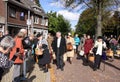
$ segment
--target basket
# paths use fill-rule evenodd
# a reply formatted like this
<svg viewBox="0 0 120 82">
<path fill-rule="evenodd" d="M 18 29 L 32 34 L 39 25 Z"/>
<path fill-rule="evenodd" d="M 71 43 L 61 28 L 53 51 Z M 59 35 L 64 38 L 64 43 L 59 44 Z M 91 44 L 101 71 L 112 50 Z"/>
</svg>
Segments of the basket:
<svg viewBox="0 0 120 82">
<path fill-rule="evenodd" d="M 35 49 L 35 54 L 39 56 L 39 55 L 43 55 L 43 50 L 38 48 Z"/>
<path fill-rule="evenodd" d="M 94 62 L 94 56 L 92 55 L 89 56 L 89 61 Z"/>
<path fill-rule="evenodd" d="M 107 56 L 113 57 L 113 51 L 111 50 L 107 50 L 106 53 Z"/>
<path fill-rule="evenodd" d="M 120 55 L 120 50 L 116 50 L 117 55 Z"/>
</svg>

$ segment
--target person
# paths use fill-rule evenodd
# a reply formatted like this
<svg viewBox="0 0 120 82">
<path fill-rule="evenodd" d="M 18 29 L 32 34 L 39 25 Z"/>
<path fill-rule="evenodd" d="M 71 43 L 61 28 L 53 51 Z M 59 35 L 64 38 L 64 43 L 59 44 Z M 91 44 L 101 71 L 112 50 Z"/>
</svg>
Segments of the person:
<svg viewBox="0 0 120 82">
<path fill-rule="evenodd" d="M 54 52 L 55 52 L 57 64 L 57 69 L 61 69 L 62 72 L 64 70 L 63 66 L 64 68 L 63 56 L 66 51 L 66 42 L 65 37 L 64 39 L 61 35 L 61 32 L 57 32 L 56 35 L 56 36 L 53 41 L 52 46 Z"/>
<path fill-rule="evenodd" d="M 68 33 L 67 39 L 66 40 L 66 44 L 71 43 L 73 46 L 75 44 L 74 39 L 74 37 L 73 39 L 71 33 Z M 70 64 L 72 64 L 72 59 L 74 56 L 74 49 L 70 50 L 72 51 L 67 51 L 66 54 L 69 59 Z"/>
<path fill-rule="evenodd" d="M 81 37 L 81 42 L 80 43 L 81 47 L 84 47 L 85 41 L 87 37 L 86 34 L 82 34 L 84 35 Z"/>
<path fill-rule="evenodd" d="M 53 55 L 53 51 L 52 46 L 53 38 L 51 34 L 52 33 L 48 33 L 48 35 L 47 39 L 49 51 L 50 55 L 51 61 L 53 60 L 53 56 L 51 55 Z M 51 64 L 49 64 L 49 68 L 51 68 Z"/>
<path fill-rule="evenodd" d="M 24 50 L 24 55 L 23 62 L 24 60 L 23 65 L 23 80 L 26 79 L 26 74 L 27 66 L 26 62 L 29 57 L 30 59 L 30 55 L 32 50 L 32 43 L 34 35 L 29 33 L 28 35 L 28 30 L 26 29 L 20 29 L 20 32 L 24 34 L 24 38 L 22 39 L 22 43 Z"/>
<path fill-rule="evenodd" d="M 10 36 L 5 36 L 4 38 L 3 36 L 1 40 L 0 38 L 0 82 L 2 79 L 3 74 L 7 67 L 8 70 L 13 64 L 13 63 L 15 60 L 17 56 L 17 55 L 12 56 L 15 57 L 10 60 L 9 59 L 9 54 L 11 50 L 12 46 L 13 48 L 15 44 L 14 41 L 14 39 Z"/>
<path fill-rule="evenodd" d="M 84 52 L 84 47 L 85 41 L 87 37 L 86 38 L 86 34 L 83 34 L 81 38 L 80 45 L 78 46 L 78 50 L 79 54 L 77 58 L 78 59 L 80 59 L 81 58 L 80 53 L 81 51 Z"/>
<path fill-rule="evenodd" d="M 76 34 L 74 38 L 76 48 L 75 51 L 77 55 L 77 58 L 79 58 L 78 49 L 78 47 L 80 43 L 80 37 L 79 39 L 78 34 Z"/>
<path fill-rule="evenodd" d="M 48 33 L 48 35 L 47 40 L 49 49 L 50 55 L 52 52 L 52 48 L 53 36 L 52 38 L 51 33 Z"/>
<path fill-rule="evenodd" d="M 20 76 L 22 73 L 21 69 L 22 69 L 23 60 L 24 54 L 24 50 L 23 46 L 22 41 L 24 37 L 24 33 L 23 32 L 19 32 L 15 37 L 14 39 L 15 43 L 15 45 L 12 49 L 10 53 L 10 60 L 14 55 L 15 53 L 19 53 L 19 56 L 17 58 L 14 63 L 13 76 L 13 77 L 12 81 L 15 82 L 20 82 Z"/>
<path fill-rule="evenodd" d="M 103 50 L 106 48 L 106 43 L 103 41 L 102 36 L 98 36 L 97 38 L 97 42 L 96 40 L 93 48 L 97 48 L 95 53 L 93 54 L 95 54 L 95 58 L 94 62 L 93 71 L 97 71 L 95 70 L 100 69 L 100 67 L 102 55 Z M 93 52 L 93 49 L 92 50 Z"/>
<path fill-rule="evenodd" d="M 50 62 L 50 56 L 48 47 L 48 43 L 46 39 L 43 39 L 43 34 L 42 33 L 38 33 L 37 35 L 37 39 L 34 44 L 35 44 L 35 49 L 38 48 L 43 50 L 43 54 L 38 56 L 36 54 L 37 59 L 38 57 L 38 62 L 39 66 L 42 66 L 42 71 L 43 69 L 44 73 L 48 72 L 48 66 Z"/>
<path fill-rule="evenodd" d="M 115 37 L 112 37 L 110 41 L 109 40 L 111 50 L 112 50 L 114 54 L 116 54 L 116 50 L 117 48 L 118 42 Z"/>
<path fill-rule="evenodd" d="M 89 60 L 88 59 L 89 53 L 91 49 L 93 46 L 93 41 L 90 36 L 91 35 L 87 35 L 87 39 L 85 40 L 84 49 L 85 56 L 86 60 L 87 61 L 83 63 L 89 64 L 88 63 Z"/>
</svg>

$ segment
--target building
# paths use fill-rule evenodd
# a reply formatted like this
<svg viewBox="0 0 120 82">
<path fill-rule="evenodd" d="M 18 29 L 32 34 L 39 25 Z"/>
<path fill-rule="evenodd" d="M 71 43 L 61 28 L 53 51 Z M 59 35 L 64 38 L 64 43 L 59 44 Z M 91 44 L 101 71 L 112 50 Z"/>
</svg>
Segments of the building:
<svg viewBox="0 0 120 82">
<path fill-rule="evenodd" d="M 0 7 L 0 10 L 4 11 L 0 13 L 0 30 L 3 32 L 5 32 L 5 30 L 8 30 L 11 35 L 14 36 L 16 35 L 21 28 L 24 28 L 28 30 L 28 33 L 41 32 L 43 32 L 44 36 L 47 37 L 48 29 L 48 18 L 43 9 L 42 8 L 42 7 L 37 6 L 34 0 L 0 0 L 0 5 L 3 7 Z"/>
</svg>

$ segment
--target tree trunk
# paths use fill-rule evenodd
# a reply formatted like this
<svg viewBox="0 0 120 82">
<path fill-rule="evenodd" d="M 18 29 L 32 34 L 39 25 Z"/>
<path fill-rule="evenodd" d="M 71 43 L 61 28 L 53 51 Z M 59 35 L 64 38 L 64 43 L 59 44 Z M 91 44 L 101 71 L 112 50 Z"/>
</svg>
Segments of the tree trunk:
<svg viewBox="0 0 120 82">
<path fill-rule="evenodd" d="M 101 17 L 102 17 L 100 13 L 99 13 L 97 17 L 97 27 L 96 32 L 97 30 L 96 34 L 97 36 L 101 36 L 102 34 L 102 26 Z"/>
<path fill-rule="evenodd" d="M 96 32 L 96 36 L 102 36 L 102 11 L 101 2 L 99 2 L 98 6 L 97 10 L 98 8 L 97 12 L 98 10 L 97 19 L 97 25 Z"/>
</svg>

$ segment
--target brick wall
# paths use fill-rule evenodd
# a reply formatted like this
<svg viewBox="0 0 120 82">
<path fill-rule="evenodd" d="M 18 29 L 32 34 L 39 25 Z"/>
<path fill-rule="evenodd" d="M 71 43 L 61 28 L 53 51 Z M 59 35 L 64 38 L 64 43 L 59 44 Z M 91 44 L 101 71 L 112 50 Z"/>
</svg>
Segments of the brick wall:
<svg viewBox="0 0 120 82">
<path fill-rule="evenodd" d="M 14 5 L 8 4 L 8 22 L 11 23 L 21 25 L 26 25 L 27 15 L 27 10 L 24 9 Z M 9 8 L 12 7 L 16 9 L 16 18 L 10 17 L 9 14 Z M 25 14 L 25 20 L 20 20 L 20 12 L 24 12 Z"/>
<path fill-rule="evenodd" d="M 3 0 L 0 0 L 0 16 L 5 17 L 5 5 Z"/>
</svg>

